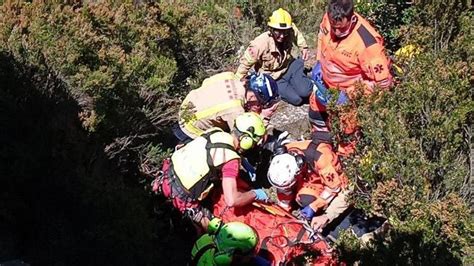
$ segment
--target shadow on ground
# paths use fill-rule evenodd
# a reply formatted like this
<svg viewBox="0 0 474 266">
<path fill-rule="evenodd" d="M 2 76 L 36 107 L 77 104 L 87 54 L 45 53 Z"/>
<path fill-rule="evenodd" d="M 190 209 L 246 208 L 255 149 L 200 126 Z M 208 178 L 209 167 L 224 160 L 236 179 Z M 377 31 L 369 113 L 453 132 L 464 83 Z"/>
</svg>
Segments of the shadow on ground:
<svg viewBox="0 0 474 266">
<path fill-rule="evenodd" d="M 0 262 L 18 259 L 33 265 L 154 265 L 159 264 L 184 265 L 190 248 L 190 237 L 170 223 L 170 210 L 164 207 L 160 216 L 154 213 L 151 198 L 137 182 L 126 182 L 127 177 L 103 154 L 104 146 L 92 133 L 84 131 L 78 118 L 80 108 L 61 81 L 53 76 L 37 69 L 23 66 L 5 54 L 0 54 L 0 202 Z"/>
</svg>

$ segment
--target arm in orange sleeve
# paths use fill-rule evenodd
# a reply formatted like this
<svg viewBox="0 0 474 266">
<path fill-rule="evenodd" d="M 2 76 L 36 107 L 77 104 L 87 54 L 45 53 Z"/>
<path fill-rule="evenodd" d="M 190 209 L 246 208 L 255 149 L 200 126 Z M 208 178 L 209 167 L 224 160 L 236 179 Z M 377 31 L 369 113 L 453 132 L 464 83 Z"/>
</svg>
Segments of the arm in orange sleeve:
<svg viewBox="0 0 474 266">
<path fill-rule="evenodd" d="M 387 89 L 391 87 L 393 83 L 393 78 L 390 72 L 390 59 L 386 56 L 384 46 L 380 43 L 376 43 L 366 48 L 363 53 L 359 55 L 359 62 L 362 70 L 366 79 L 363 83 L 368 87 L 369 91 L 373 91 L 373 89 L 377 86 L 383 89 Z"/>
<path fill-rule="evenodd" d="M 248 71 L 259 61 L 264 49 L 261 40 L 257 39 L 254 39 L 247 48 L 244 53 L 240 59 L 240 63 L 236 72 L 236 76 L 240 79 L 246 76 L 247 76 Z"/>
<path fill-rule="evenodd" d="M 333 166 L 333 157 L 336 154 L 327 153 L 323 153 L 320 157 L 316 163 L 316 167 L 317 175 L 323 187 L 322 191 L 317 195 L 317 199 L 312 203 L 310 204 L 314 211 L 320 208 L 326 208 L 336 196 L 340 193 L 342 189 L 345 185 L 345 177 L 343 173 L 341 174 L 336 170 L 337 166 Z"/>
</svg>

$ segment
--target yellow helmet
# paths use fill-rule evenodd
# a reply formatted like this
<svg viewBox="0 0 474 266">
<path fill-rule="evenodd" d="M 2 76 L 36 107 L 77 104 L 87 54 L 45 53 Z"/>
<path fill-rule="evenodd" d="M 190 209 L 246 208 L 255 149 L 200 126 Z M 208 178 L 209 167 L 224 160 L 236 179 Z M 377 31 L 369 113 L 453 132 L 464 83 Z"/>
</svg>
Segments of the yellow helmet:
<svg viewBox="0 0 474 266">
<path fill-rule="evenodd" d="M 292 19 L 290 14 L 285 10 L 281 8 L 278 8 L 280 9 L 274 11 L 270 17 L 267 25 L 273 28 L 278 29 L 291 29 L 292 23 Z"/>
<path fill-rule="evenodd" d="M 258 114 L 251 112 L 247 112 L 238 116 L 235 120 L 234 127 L 239 134 L 239 145 L 243 150 L 247 150 L 252 148 L 256 144 L 260 141 L 260 139 L 266 134 L 266 129 L 264 123 L 262 119 Z"/>
</svg>

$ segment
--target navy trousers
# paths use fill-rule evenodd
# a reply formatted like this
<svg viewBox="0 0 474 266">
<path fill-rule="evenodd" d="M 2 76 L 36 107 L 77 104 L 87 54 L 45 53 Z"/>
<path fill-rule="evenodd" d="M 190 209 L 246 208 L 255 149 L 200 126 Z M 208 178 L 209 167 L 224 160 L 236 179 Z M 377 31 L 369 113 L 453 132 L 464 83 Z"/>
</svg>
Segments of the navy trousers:
<svg viewBox="0 0 474 266">
<path fill-rule="evenodd" d="M 282 99 L 287 102 L 295 106 L 299 106 L 303 104 L 308 103 L 309 96 L 312 92 L 313 84 L 311 78 L 307 76 L 304 72 L 304 64 L 303 60 L 299 59 L 294 59 L 290 64 L 288 69 L 282 77 L 277 80 L 278 87 L 278 91 Z"/>
</svg>

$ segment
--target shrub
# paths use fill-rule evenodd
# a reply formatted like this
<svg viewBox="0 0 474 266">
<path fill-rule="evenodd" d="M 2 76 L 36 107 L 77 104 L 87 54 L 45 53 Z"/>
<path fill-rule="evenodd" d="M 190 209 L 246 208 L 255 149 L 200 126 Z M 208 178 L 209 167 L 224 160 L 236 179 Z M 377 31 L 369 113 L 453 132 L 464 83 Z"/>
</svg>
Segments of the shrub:
<svg viewBox="0 0 474 266">
<path fill-rule="evenodd" d="M 36 2 L 30 3 L 21 3 L 2 6 L 1 15 L 2 16 L 0 42 L 2 49 L 11 53 L 20 61 L 56 73 L 68 85 L 70 90 L 84 109 L 82 116 L 85 126 L 91 131 L 96 131 L 101 127 L 105 128 L 100 132 L 109 137 L 128 135 L 131 131 L 138 132 L 149 129 L 150 123 L 145 118 L 156 106 L 157 101 L 152 99 L 168 91 L 169 85 L 176 72 L 176 63 L 169 47 L 160 44 L 171 37 L 168 27 L 156 19 L 160 16 L 160 9 L 153 6 L 137 8 L 129 4 L 123 4 L 117 7 L 107 3 L 71 6 Z"/>
<path fill-rule="evenodd" d="M 465 200 L 471 196 L 468 187 L 470 172 L 470 129 L 474 103 L 471 96 L 472 78 L 472 56 L 467 56 L 473 49 L 466 41 L 472 40 L 472 25 L 465 23 L 473 16 L 464 12 L 465 7 L 456 1 L 444 4 L 434 3 L 415 4 L 405 11 L 412 14 L 427 12 L 426 17 L 410 17 L 410 24 L 397 26 L 404 34 L 400 40 L 402 44 L 412 43 L 418 46 L 422 52 L 413 58 L 404 59 L 404 73 L 391 91 L 359 99 L 356 103 L 363 136 L 358 145 L 358 152 L 346 161 L 346 170 L 355 184 L 354 202 L 369 211 L 387 217 L 392 225 L 388 238 L 377 242 L 368 249 L 351 248 L 361 255 L 361 262 L 377 261 L 381 263 L 410 264 L 434 264 L 439 265 L 467 263 L 472 260 L 469 243 L 472 239 L 472 221 Z M 354 253 L 349 252 L 352 243 L 340 243 L 340 252 L 354 259 Z M 451 10 L 454 16 L 441 16 L 442 10 Z"/>
</svg>

